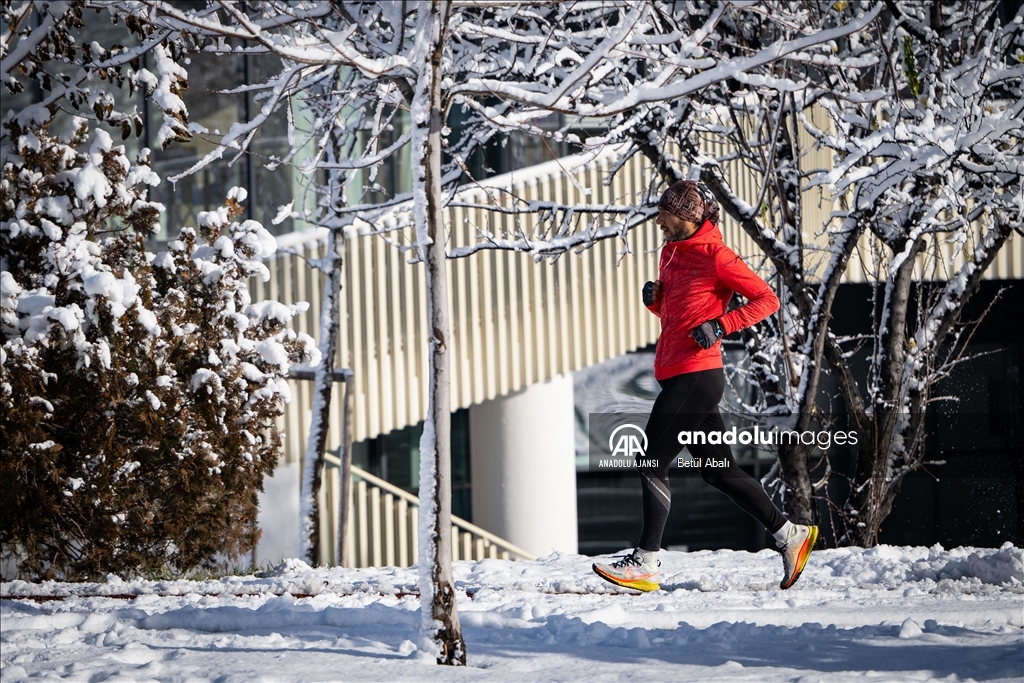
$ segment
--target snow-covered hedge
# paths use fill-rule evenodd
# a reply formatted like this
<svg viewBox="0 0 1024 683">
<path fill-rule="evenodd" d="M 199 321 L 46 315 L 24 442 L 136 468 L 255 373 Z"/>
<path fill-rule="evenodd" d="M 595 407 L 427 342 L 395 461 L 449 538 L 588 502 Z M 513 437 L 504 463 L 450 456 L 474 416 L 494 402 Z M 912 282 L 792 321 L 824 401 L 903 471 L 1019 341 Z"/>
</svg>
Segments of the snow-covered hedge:
<svg viewBox="0 0 1024 683">
<path fill-rule="evenodd" d="M 74 578 L 211 564 L 217 554 L 240 555 L 258 540 L 256 496 L 278 456 L 280 439 L 273 424 L 289 394 L 284 375 L 292 362 L 317 364 L 319 355 L 312 340 L 285 327 L 301 307 L 251 301 L 245 282 L 251 276 L 270 277 L 261 260 L 276 251 L 275 239 L 256 221 L 237 222 L 245 192 L 232 189 L 224 206 L 199 215 L 198 226 L 185 229 L 158 254 L 147 252 L 146 241 L 158 228 L 162 206 L 147 200 L 147 187 L 160 181 L 148 165 L 148 149 L 133 163 L 107 133 L 76 117 L 64 134 L 51 134 L 52 112 L 38 105 L 6 119 L 0 190 L 0 276 L 2 315 L 0 418 L 3 553 L 15 555 L 23 575 Z"/>
</svg>

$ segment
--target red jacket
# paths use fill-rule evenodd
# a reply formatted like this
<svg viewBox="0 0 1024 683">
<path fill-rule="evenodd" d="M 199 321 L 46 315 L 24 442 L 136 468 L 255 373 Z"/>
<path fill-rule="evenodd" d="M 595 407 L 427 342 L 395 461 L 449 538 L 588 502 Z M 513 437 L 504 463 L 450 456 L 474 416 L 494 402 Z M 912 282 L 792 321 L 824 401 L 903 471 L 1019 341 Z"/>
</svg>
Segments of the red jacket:
<svg viewBox="0 0 1024 683">
<path fill-rule="evenodd" d="M 685 373 L 723 367 L 720 341 L 705 351 L 690 335 L 691 330 L 708 320 L 719 319 L 727 335 L 750 326 L 778 311 L 779 300 L 768 285 L 733 251 L 726 245 L 717 226 L 706 220 L 699 230 L 688 239 L 668 242 L 662 250 L 659 268 L 662 285 L 660 299 L 649 309 L 661 319 L 662 330 L 657 346 L 654 368 L 656 378 L 661 380 Z M 734 292 L 738 292 L 748 299 L 747 303 L 735 310 L 725 313 Z"/>
</svg>

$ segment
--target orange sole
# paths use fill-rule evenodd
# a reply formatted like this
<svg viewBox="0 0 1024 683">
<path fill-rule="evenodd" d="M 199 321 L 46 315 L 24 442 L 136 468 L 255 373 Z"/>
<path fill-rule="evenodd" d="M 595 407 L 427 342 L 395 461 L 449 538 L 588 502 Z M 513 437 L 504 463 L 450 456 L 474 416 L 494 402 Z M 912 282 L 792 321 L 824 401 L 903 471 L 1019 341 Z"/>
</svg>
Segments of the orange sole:
<svg viewBox="0 0 1024 683">
<path fill-rule="evenodd" d="M 818 526 L 810 526 L 808 537 L 801 548 L 797 568 L 789 582 L 780 586 L 783 589 L 788 589 L 798 580 L 804 569 L 818 537 Z"/>
<path fill-rule="evenodd" d="M 616 578 L 604 573 L 598 569 L 597 565 L 593 565 L 592 570 L 599 576 L 605 580 L 613 584 L 621 587 L 633 589 L 645 592 L 655 591 L 660 589 L 660 584 L 646 580 L 631 581 L 626 581 Z"/>
</svg>

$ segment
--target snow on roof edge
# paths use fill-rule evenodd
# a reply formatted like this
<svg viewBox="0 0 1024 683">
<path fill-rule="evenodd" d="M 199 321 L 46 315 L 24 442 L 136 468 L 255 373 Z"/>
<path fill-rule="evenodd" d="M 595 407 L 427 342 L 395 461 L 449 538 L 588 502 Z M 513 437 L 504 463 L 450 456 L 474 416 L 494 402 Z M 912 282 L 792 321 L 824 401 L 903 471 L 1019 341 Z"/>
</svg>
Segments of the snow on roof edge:
<svg viewBox="0 0 1024 683">
<path fill-rule="evenodd" d="M 456 196 L 483 189 L 508 187 L 517 182 L 521 183 L 558 173 L 567 173 L 580 166 L 587 166 L 615 157 L 627 143 L 606 146 L 589 160 L 590 154 L 581 153 L 555 159 L 539 164 L 501 174 L 460 186 L 456 192 Z M 276 236 L 279 251 L 314 243 L 324 239 L 329 229 L 322 227 L 316 228 L 298 231 Z M 410 201 L 394 206 L 394 212 L 402 211 Z"/>
</svg>

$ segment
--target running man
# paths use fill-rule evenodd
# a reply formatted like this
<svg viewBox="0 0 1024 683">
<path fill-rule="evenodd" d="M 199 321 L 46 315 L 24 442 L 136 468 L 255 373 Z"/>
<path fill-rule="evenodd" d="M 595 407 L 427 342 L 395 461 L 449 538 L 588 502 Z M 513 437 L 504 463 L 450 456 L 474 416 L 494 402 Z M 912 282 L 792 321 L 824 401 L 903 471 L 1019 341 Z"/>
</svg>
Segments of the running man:
<svg viewBox="0 0 1024 683">
<path fill-rule="evenodd" d="M 681 449 L 677 434 L 684 430 L 692 432 L 726 431 L 718 406 L 725 387 L 720 338 L 763 320 L 778 310 L 780 302 L 774 293 L 724 241 L 718 226 L 719 207 L 706 187 L 696 181 L 684 180 L 669 186 L 659 201 L 657 222 L 667 238 L 660 257 L 660 280 L 644 284 L 643 303 L 662 320 L 654 364 L 655 376 L 662 389 L 655 402 L 646 427 L 649 449 L 644 457 L 650 467 L 640 467 L 643 519 L 639 545 L 633 552 L 610 564 L 595 563 L 592 570 L 613 584 L 645 591 L 657 590 L 660 562 L 657 557 L 671 504 L 668 468 Z M 701 478 L 724 493 L 773 534 L 784 561 L 784 575 L 779 587 L 786 590 L 797 581 L 817 540 L 818 528 L 790 523 L 768 496 L 760 483 L 737 466 L 727 444 L 687 445 L 692 456 L 701 460 Z M 725 312 L 735 291 L 746 297 L 747 303 L 733 311 Z M 708 467 L 709 459 L 720 465 L 724 458 L 728 467 Z"/>
</svg>

